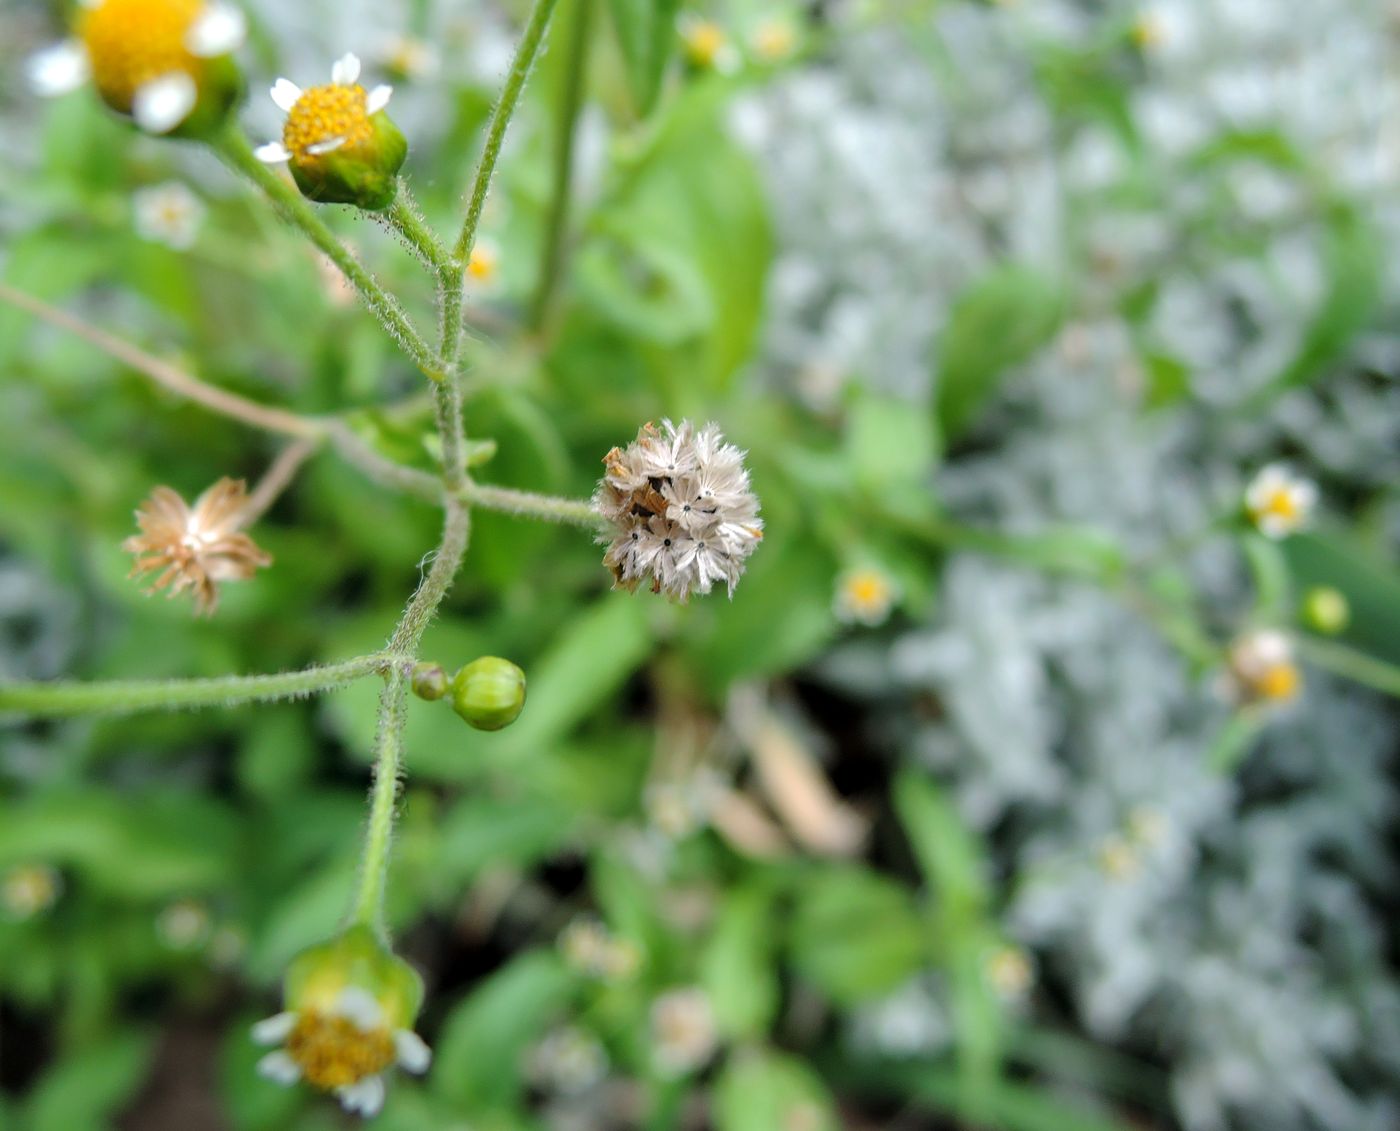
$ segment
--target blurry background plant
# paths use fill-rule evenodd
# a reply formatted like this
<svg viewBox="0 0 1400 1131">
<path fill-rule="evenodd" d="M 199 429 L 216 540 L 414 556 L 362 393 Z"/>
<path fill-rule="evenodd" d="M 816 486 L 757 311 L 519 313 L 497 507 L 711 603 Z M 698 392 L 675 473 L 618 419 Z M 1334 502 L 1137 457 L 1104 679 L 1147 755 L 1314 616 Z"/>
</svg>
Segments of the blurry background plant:
<svg viewBox="0 0 1400 1131">
<path fill-rule="evenodd" d="M 1400 1120 L 1400 1003 L 1386 902 L 1394 899 L 1400 535 L 1400 278 L 1385 250 L 1400 232 L 1397 31 L 1384 0 L 1347 0 L 1295 10 L 1260 2 L 686 4 L 565 0 L 507 143 L 468 283 L 468 420 L 495 483 L 580 497 L 590 494 L 604 453 L 648 419 L 714 418 L 749 456 L 768 536 L 734 595 L 677 606 L 608 591 L 599 549 L 575 532 L 478 513 L 468 562 L 422 653 L 445 664 L 491 651 L 522 665 L 529 706 L 498 735 L 472 731 L 442 705 L 411 703 L 405 740 L 410 771 L 387 906 L 403 954 L 424 974 L 434 1067 L 422 1083 L 396 1080 L 379 1123 L 390 1128 L 983 1126 L 1043 1131 L 1141 1126 L 1386 1129 Z M 188 714 L 6 724 L 0 740 L 0 1125 L 23 1127 L 335 1127 L 335 1109 L 256 1078 L 248 1025 L 276 1010 L 275 983 L 293 955 L 333 931 L 352 890 L 376 687 L 363 682 L 317 701 Z M 265 439 L 163 392 L 82 342 L 1 307 L 0 673 L 5 679 L 173 677 L 291 669 L 378 650 L 438 533 L 434 509 L 380 489 L 328 456 L 309 463 L 256 529 L 276 565 L 227 590 L 212 621 L 127 582 L 130 513 L 158 482 L 191 499 L 224 474 L 255 480 L 275 453 Z M 390 460 L 434 470 L 433 419 L 421 380 L 325 263 L 201 150 L 138 136 L 81 94 L 39 107 L 20 79 L 26 58 L 62 30 L 58 8 L 10 3 L 0 44 L 4 280 L 247 397 L 310 414 L 347 411 L 356 436 Z M 411 143 L 405 172 L 431 220 L 449 226 L 526 13 L 510 3 L 250 3 L 248 132 L 275 138 L 281 115 L 260 93 L 279 73 L 313 80 L 348 49 L 394 82 L 393 118 Z M 416 316 L 423 291 L 411 257 L 349 210 L 322 210 Z M 1253 529 L 1250 484 L 1272 463 L 1317 491 L 1308 530 Z"/>
</svg>

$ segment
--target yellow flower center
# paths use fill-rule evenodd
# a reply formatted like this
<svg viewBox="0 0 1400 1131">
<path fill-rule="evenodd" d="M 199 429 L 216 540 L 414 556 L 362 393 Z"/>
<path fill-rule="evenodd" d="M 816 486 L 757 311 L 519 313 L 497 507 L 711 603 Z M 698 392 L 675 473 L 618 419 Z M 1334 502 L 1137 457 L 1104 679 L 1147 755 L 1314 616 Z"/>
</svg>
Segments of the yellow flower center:
<svg viewBox="0 0 1400 1131">
<path fill-rule="evenodd" d="M 880 608 L 888 602 L 890 595 L 890 587 L 881 574 L 871 571 L 862 571 L 851 576 L 846 585 L 846 595 L 851 605 L 862 610 L 871 610 Z"/>
<path fill-rule="evenodd" d="M 1287 488 L 1281 488 L 1274 491 L 1268 496 L 1260 510 L 1260 516 L 1271 515 L 1286 521 L 1295 521 L 1301 517 L 1301 510 L 1295 493 Z"/>
<path fill-rule="evenodd" d="M 1255 689 L 1260 698 L 1270 700 L 1290 700 L 1298 694 L 1301 688 L 1301 674 L 1295 665 L 1287 663 L 1273 665 L 1261 673 L 1255 684 Z"/>
<path fill-rule="evenodd" d="M 322 155 L 311 150 L 343 138 L 341 148 L 353 148 L 369 141 L 374 133 L 367 110 L 365 89 L 359 85 L 328 84 L 307 89 L 293 106 L 287 117 L 283 134 L 283 144 L 299 163 L 314 162 Z"/>
<path fill-rule="evenodd" d="M 203 0 L 107 0 L 95 7 L 82 10 L 76 31 L 85 46 L 96 87 L 106 103 L 123 113 L 130 113 L 137 89 L 154 80 L 177 71 L 189 75 L 198 82 L 204 64 L 186 48 L 186 35 L 203 8 Z"/>
<path fill-rule="evenodd" d="M 796 42 L 796 34 L 791 24 L 781 19 L 764 22 L 756 31 L 754 37 L 754 49 L 761 58 L 770 62 L 782 60 L 792 52 Z"/>
<path fill-rule="evenodd" d="M 496 252 L 492 249 L 483 247 L 478 245 L 472 249 L 467 267 L 467 274 L 477 282 L 490 282 L 496 275 L 499 260 Z"/>
<path fill-rule="evenodd" d="M 391 1033 L 383 1027 L 367 1031 L 361 1029 L 346 1017 L 309 1010 L 300 1013 L 286 1043 L 286 1052 L 301 1069 L 306 1080 L 315 1087 L 328 1091 L 351 1085 L 392 1065 L 395 1060 L 395 1047 Z"/>
<path fill-rule="evenodd" d="M 727 44 L 727 35 L 721 26 L 711 21 L 700 21 L 687 28 L 684 34 L 684 40 L 687 54 L 691 62 L 699 66 L 712 66 Z"/>
<path fill-rule="evenodd" d="M 1166 32 L 1159 17 L 1149 14 L 1138 17 L 1132 25 L 1130 34 L 1134 44 L 1141 49 L 1152 49 L 1160 46 L 1165 42 Z"/>
</svg>

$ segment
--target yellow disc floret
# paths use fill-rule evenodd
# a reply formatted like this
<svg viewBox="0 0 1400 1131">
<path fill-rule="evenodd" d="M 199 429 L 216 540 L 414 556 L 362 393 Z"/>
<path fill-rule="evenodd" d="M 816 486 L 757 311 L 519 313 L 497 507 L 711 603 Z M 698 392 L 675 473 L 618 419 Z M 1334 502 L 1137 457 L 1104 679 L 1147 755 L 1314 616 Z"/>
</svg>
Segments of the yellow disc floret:
<svg viewBox="0 0 1400 1131">
<path fill-rule="evenodd" d="M 329 1091 L 349 1086 L 392 1065 L 396 1056 L 393 1036 L 387 1028 L 363 1030 L 347 1017 L 308 1010 L 299 1014 L 286 1042 L 286 1052 L 300 1068 L 307 1082 L 316 1087 Z"/>
<path fill-rule="evenodd" d="M 1269 667 L 1258 677 L 1255 690 L 1260 699 L 1272 701 L 1286 701 L 1295 698 L 1301 690 L 1301 675 L 1297 667 L 1290 663 L 1281 663 Z"/>
<path fill-rule="evenodd" d="M 362 86 L 333 83 L 306 89 L 289 112 L 284 126 L 283 144 L 298 163 L 314 162 L 326 152 L 342 149 L 351 150 L 370 141 L 374 135 L 374 129 L 367 111 L 367 95 Z"/>
<path fill-rule="evenodd" d="M 138 89 L 154 80 L 172 73 L 185 73 L 198 82 L 205 63 L 189 51 L 186 43 L 188 32 L 203 9 L 203 0 L 106 0 L 95 7 L 82 9 L 76 32 L 86 48 L 94 81 L 104 101 L 119 112 L 130 113 Z"/>
</svg>

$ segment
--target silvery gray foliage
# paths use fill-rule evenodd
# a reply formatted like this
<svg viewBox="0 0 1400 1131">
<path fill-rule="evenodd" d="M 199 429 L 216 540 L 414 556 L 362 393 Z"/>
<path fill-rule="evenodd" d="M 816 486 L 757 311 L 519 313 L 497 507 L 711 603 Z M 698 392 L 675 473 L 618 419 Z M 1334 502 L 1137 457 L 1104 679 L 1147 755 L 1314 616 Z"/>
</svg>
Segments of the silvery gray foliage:
<svg viewBox="0 0 1400 1131">
<path fill-rule="evenodd" d="M 953 296 L 987 268 L 1009 258 L 1087 278 L 1059 341 L 1011 376 L 975 451 L 949 461 L 936 486 L 958 517 L 1018 532 L 1071 521 L 1110 531 L 1138 558 L 1198 529 L 1234 499 L 1257 466 L 1288 451 L 1333 491 L 1382 489 L 1400 470 L 1400 404 L 1393 381 L 1362 374 L 1400 369 L 1400 338 L 1376 332 L 1356 343 L 1353 371 L 1280 398 L 1262 412 L 1226 415 L 1290 362 L 1327 293 L 1323 218 L 1296 178 L 1261 162 L 1241 161 L 1221 175 L 1224 192 L 1260 243 L 1241 251 L 1211 240 L 1207 187 L 1185 170 L 1191 152 L 1228 129 L 1278 129 L 1321 164 L 1382 234 L 1400 230 L 1400 117 L 1380 111 L 1400 98 L 1387 5 L 1363 0 L 1288 13 L 1263 1 L 1169 0 L 1115 11 L 1159 21 L 1130 98 L 1160 198 L 1135 208 L 1123 203 L 1130 156 L 1105 128 L 1055 129 L 1027 63 L 1036 44 L 1080 42 L 1105 19 L 1099 6 L 1058 3 L 1011 6 L 946 5 L 916 28 L 847 36 L 824 62 L 745 104 L 735 128 L 756 144 L 781 209 L 781 249 L 771 286 L 765 362 L 774 380 L 827 411 L 848 378 L 921 400 L 936 382 L 929 359 Z M 1384 835 L 1400 800 L 1391 777 L 1400 727 L 1389 703 L 1311 672 L 1303 701 L 1274 720 L 1237 778 L 1209 772 L 1203 755 L 1228 714 L 1211 687 L 1197 683 L 1153 629 L 1105 594 L 963 555 L 948 562 L 935 624 L 883 637 L 857 637 L 818 664 L 818 676 L 880 702 L 878 740 L 947 780 L 971 824 L 997 830 L 998 863 L 1010 877 L 1006 929 L 1037 952 L 1044 978 L 1068 988 L 1091 1034 L 1159 1049 L 1168 1059 L 1176 1111 L 1187 1128 L 1384 1128 L 1397 1123 L 1399 985 L 1386 970 L 1377 896 L 1394 895 L 1396 858 Z M 854 1018 L 852 1039 L 897 1052 L 944 1049 L 947 1019 L 937 987 L 921 980 Z M 1249 597 L 1234 550 L 1218 539 L 1191 555 L 1189 576 L 1204 605 L 1226 625 L 1242 616 Z M 1143 347 L 1181 359 L 1207 411 L 1144 412 Z M 1118 297 L 1148 279 L 1160 289 L 1146 326 L 1134 328 L 1117 313 Z M 909 701 L 933 690 L 944 715 L 931 723 Z M 1400 272 L 1385 264 L 1385 307 L 1400 306 Z"/>
</svg>

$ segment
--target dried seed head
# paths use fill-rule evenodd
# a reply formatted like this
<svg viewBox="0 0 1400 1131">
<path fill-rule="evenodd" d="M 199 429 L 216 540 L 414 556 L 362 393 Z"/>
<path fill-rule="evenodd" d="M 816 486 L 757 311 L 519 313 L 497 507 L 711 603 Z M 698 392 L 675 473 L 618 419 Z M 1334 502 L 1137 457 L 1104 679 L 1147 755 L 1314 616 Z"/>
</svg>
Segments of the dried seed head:
<svg viewBox="0 0 1400 1131">
<path fill-rule="evenodd" d="M 685 602 L 693 590 L 706 595 L 717 581 L 725 584 L 731 596 L 746 563 L 762 536 L 762 522 L 740 449 L 724 442 L 717 425 L 709 424 L 698 430 L 687 420 L 677 426 L 665 420 L 661 430 L 648 423 L 625 449 L 613 448 L 604 459 L 606 471 L 594 503 L 612 526 L 603 562 L 613 573 L 616 587 L 634 591 L 643 580 L 650 580 L 652 590 Z"/>
<path fill-rule="evenodd" d="M 158 486 L 135 513 L 140 533 L 125 540 L 123 549 L 137 555 L 131 577 L 160 570 L 149 592 L 169 588 L 171 597 L 188 589 L 194 593 L 197 614 L 212 614 L 217 606 L 219 582 L 251 579 L 257 568 L 269 566 L 273 559 L 240 530 L 248 501 L 245 482 L 224 477 L 200 495 L 192 508 L 171 487 Z"/>
</svg>

